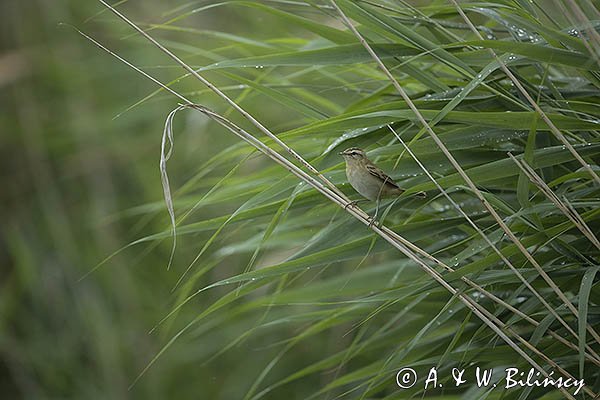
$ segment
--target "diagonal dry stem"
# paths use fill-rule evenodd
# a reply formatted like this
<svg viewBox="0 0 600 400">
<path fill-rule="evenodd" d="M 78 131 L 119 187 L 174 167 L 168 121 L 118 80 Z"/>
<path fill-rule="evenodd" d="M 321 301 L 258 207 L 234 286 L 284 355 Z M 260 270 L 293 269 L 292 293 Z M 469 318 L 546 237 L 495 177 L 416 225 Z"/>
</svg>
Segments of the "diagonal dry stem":
<svg viewBox="0 0 600 400">
<path fill-rule="evenodd" d="M 519 279 L 551 314 L 566 328 L 568 332 L 574 336 L 576 340 L 579 340 L 579 336 L 532 285 L 504 255 L 497 247 L 487 236 L 450 196 L 431 174 L 427 169 L 391 126 L 389 124 L 388 127 L 405 149 L 439 190 L 447 199 L 478 233 L 486 242 L 498 255 L 503 262 L 508 266 Z M 588 345 L 588 350 L 596 357 L 600 358 Z M 472 286 L 466 277 L 462 277 L 463 280 Z M 454 271 L 451 267 L 450 271 Z"/>
<path fill-rule="evenodd" d="M 392 83 L 401 96 L 437 145 L 442 151 L 476 196 L 482 203 L 510 239 L 541 276 L 573 314 L 578 318 L 578 312 L 572 303 L 527 250 L 510 229 L 476 186 L 430 126 L 416 107 L 410 98 L 371 47 L 362 36 L 334 0 L 330 0 L 346 24 L 358 39 Z M 600 343 L 600 337 L 588 323 L 588 329 L 592 334 L 596 340 Z M 600 180 L 591 168 L 586 163 L 585 165 L 592 173 L 593 176 Z M 575 152 L 574 156 L 576 159 L 579 155 Z M 550 120 L 546 117 L 547 121 L 554 126 Z"/>
<path fill-rule="evenodd" d="M 434 259 L 433 257 L 385 226 L 380 227 L 375 224 L 370 224 L 370 218 L 365 212 L 351 204 L 346 198 L 314 178 L 301 169 L 289 160 L 267 146 L 255 137 L 225 118 L 205 107 L 194 104 L 146 73 L 142 71 L 95 41 L 92 42 L 148 78 L 179 98 L 185 101 L 186 106 L 199 111 L 211 118 L 266 155 L 274 161 L 311 186 L 371 229 L 394 247 L 419 265 L 429 275 L 447 290 L 458 297 L 464 304 L 512 348 L 538 370 L 543 371 L 541 367 L 508 336 L 480 310 L 472 299 L 452 286 L 434 269 L 423 261 L 417 254 L 426 255 L 426 259 Z M 145 368 L 136 380 L 145 373 L 156 360 L 167 348 L 163 348 Z M 183 329 L 171 340 L 169 344 L 182 335 Z M 182 305 L 178 305 L 172 312 L 177 311 Z M 184 330 L 188 329 L 192 324 L 188 324 Z M 192 295 L 188 299 L 196 295 L 199 291 Z M 414 251 L 418 249 L 418 254 Z"/>
<path fill-rule="evenodd" d="M 525 174 L 534 185 L 551 201 L 555 204 L 557 208 L 563 212 L 573 223 L 590 241 L 596 248 L 600 250 L 600 243 L 598 239 L 594 234 L 586 223 L 572 206 L 565 204 L 561 200 L 535 171 L 532 167 L 527 164 L 525 160 L 519 160 L 510 153 L 508 153 L 509 156 Z"/>
<path fill-rule="evenodd" d="M 576 2 L 572 0 L 567 0 L 570 6 L 570 9 L 579 21 L 584 26 L 586 31 L 590 36 L 591 40 L 591 44 L 586 39 L 585 34 L 584 36 L 578 28 L 577 35 L 582 41 L 586 48 L 598 64 L 600 65 L 600 60 L 598 56 L 598 50 L 600 50 L 600 35 L 592 25 L 590 20 Z M 556 2 L 570 21 L 572 21 L 570 14 L 565 8 L 561 1 Z M 595 9 L 595 7 L 591 4 L 591 8 Z M 591 45 L 595 45 L 595 51 Z M 573 25 L 577 25 L 575 22 Z"/>
<path fill-rule="evenodd" d="M 600 178 L 596 172 L 591 167 L 581 156 L 540 107 L 537 103 L 526 90 L 521 83 L 509 69 L 504 62 L 503 63 L 492 49 L 488 49 L 489 53 L 493 56 L 500 66 L 503 71 L 543 120 L 557 139 L 562 142 L 565 147 L 570 151 L 573 156 L 593 178 L 600 185 Z M 477 36 L 479 40 L 484 40 L 483 36 L 482 36 L 474 25 L 466 15 L 456 0 L 449 0 L 455 7 L 460 15 L 470 28 L 473 33 Z"/>
<path fill-rule="evenodd" d="M 465 276 L 461 276 L 460 279 L 468 285 L 488 297 L 493 301 L 503 306 L 526 320 L 537 327 L 540 323 L 532 318 L 523 313 L 514 307 L 505 302 Z M 412 243 L 407 241 L 403 242 L 403 244 L 416 253 L 440 266 L 449 272 L 455 272 L 455 270 L 449 266 Z M 589 351 L 585 353 L 586 358 L 595 364 L 600 366 L 600 356 L 590 346 L 586 344 L 586 349 Z M 549 333 L 555 338 L 574 350 L 578 350 L 578 346 L 568 341 L 554 331 L 548 330 Z M 566 327 L 575 337 L 578 341 L 578 335 L 567 325 Z M 552 308 L 551 311 L 556 318 L 556 313 Z"/>
<path fill-rule="evenodd" d="M 307 183 L 351 214 L 374 231 L 381 237 L 418 265 L 435 280 L 452 294 L 457 296 L 465 305 L 521 356 L 537 369 L 545 375 L 544 370 L 507 335 L 480 310 L 481 306 L 468 296 L 452 286 L 434 269 L 417 256 L 416 249 L 421 253 L 427 254 L 427 258 L 432 259 L 433 257 L 427 253 L 399 235 L 391 233 L 389 229 L 383 226 L 381 228 L 371 222 L 369 216 L 351 207 L 347 207 L 347 203 L 338 198 L 319 182 L 289 161 L 261 143 L 265 148 L 258 148 L 260 150 L 293 174 Z M 251 135 L 230 121 L 205 107 L 196 105 L 188 106 L 205 114 L 241 138 L 251 143 L 246 138 Z M 189 296 L 186 300 L 175 308 L 171 313 L 176 311 L 191 298 L 208 288 L 204 288 Z M 165 319 L 172 315 L 168 314 Z"/>
<path fill-rule="evenodd" d="M 290 154 L 312 173 L 316 175 L 333 191 L 337 193 L 344 198 L 346 197 L 341 191 L 314 167 L 295 151 L 281 140 L 244 109 L 231 99 L 227 95 L 174 54 L 128 18 L 105 1 L 103 0 L 97 0 L 118 17 L 125 22 L 178 64 L 220 97 L 267 136 L 273 140 Z"/>
<path fill-rule="evenodd" d="M 540 322 L 507 303 L 493 294 L 466 277 L 460 278 L 473 288 L 485 295 L 493 301 L 509 310 L 531 324 L 536 327 L 540 326 Z M 566 339 L 558 333 L 550 329 L 546 332 L 556 340 L 562 343 L 573 350 L 577 351 L 579 350 L 578 346 Z M 600 356 L 588 345 L 586 345 L 586 349 L 590 352 L 585 354 L 586 359 L 598 366 L 600 366 Z"/>
<path fill-rule="evenodd" d="M 531 105 L 541 117 L 551 130 L 555 137 L 560 140 L 576 159 L 581 163 L 584 168 L 599 185 L 600 183 L 600 178 L 587 162 L 585 162 L 562 133 L 554 124 L 525 89 L 520 82 L 496 54 L 492 49 L 488 49 L 491 55 L 496 59 L 504 73 L 505 73 Z M 574 315 L 579 319 L 578 311 L 574 306 L 541 268 L 533 258 L 519 242 L 518 246 L 527 258 L 546 281 L 553 289 Z M 469 26 L 472 32 L 482 41 L 483 38 L 477 29 L 464 12 L 456 0 L 449 0 L 455 7 L 463 19 Z M 600 335 L 587 323 L 587 329 L 597 342 L 600 343 Z"/>
<path fill-rule="evenodd" d="M 540 351 L 534 346 L 519 335 L 512 328 L 505 324 L 484 308 L 479 305 L 484 313 L 500 327 L 512 335 L 527 348 L 536 354 L 555 370 L 559 371 L 562 375 L 567 377 L 572 380 L 577 380 L 570 373 L 561 367 L 553 360 Z M 591 390 L 588 386 L 583 386 L 582 390 L 594 398 L 596 398 L 596 393 Z M 575 399 L 570 393 L 565 390 L 560 390 L 568 399 Z M 550 375 L 544 372 L 542 374 L 547 377 Z"/>
</svg>

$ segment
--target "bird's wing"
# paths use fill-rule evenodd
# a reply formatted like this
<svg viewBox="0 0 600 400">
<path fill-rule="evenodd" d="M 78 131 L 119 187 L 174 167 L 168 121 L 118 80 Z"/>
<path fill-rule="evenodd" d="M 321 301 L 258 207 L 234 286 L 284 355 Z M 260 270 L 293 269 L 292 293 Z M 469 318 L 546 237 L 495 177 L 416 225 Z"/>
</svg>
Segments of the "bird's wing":
<svg viewBox="0 0 600 400">
<path fill-rule="evenodd" d="M 373 164 L 367 164 L 366 167 L 369 173 L 385 182 L 386 183 L 394 187 L 398 188 L 398 186 L 395 181 L 379 168 Z"/>
</svg>

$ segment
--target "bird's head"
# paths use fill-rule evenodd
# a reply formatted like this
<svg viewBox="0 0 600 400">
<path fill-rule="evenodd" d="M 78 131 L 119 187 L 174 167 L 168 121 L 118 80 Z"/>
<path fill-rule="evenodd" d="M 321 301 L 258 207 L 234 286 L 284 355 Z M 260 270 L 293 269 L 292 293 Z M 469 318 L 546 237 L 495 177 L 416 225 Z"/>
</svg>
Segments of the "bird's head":
<svg viewBox="0 0 600 400">
<path fill-rule="evenodd" d="M 367 158 L 366 153 L 362 149 L 355 147 L 351 147 L 339 153 L 339 154 L 343 156 L 346 161 L 357 160 L 363 160 Z"/>
</svg>

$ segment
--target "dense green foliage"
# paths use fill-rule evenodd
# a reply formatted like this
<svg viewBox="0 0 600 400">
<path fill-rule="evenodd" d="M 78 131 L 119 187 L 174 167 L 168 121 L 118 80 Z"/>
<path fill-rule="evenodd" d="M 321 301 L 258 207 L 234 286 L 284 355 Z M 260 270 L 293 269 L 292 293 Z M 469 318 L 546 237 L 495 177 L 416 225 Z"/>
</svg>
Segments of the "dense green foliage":
<svg viewBox="0 0 600 400">
<path fill-rule="evenodd" d="M 58 22 L 70 22 L 194 102 L 211 107 L 292 160 L 290 156 L 233 109 L 107 10 L 73 2 L 72 9 L 46 9 L 41 2 L 21 29 L 15 17 L 26 12 L 24 4 L 7 6 L 15 55 L 23 59 L 23 71 L 8 86 L 3 125 L 17 134 L 2 136 L 2 162 L 8 164 L 2 180 L 11 195 L 1 231 L 10 268 L 3 274 L 0 348 L 4 375 L 0 391 L 28 398 L 209 398 L 213 399 L 346 398 L 563 398 L 556 388 L 504 388 L 500 378 L 509 366 L 529 371 L 531 360 L 556 375 L 585 378 L 587 394 L 600 392 L 600 296 L 598 272 L 600 217 L 599 62 L 598 13 L 589 2 L 500 1 L 462 4 L 466 21 L 451 1 L 338 1 L 340 7 L 370 44 L 477 189 L 469 186 L 330 2 L 195 1 L 164 4 L 125 2 L 119 9 L 254 116 L 352 198 L 358 198 L 346 181 L 340 150 L 357 145 L 408 191 L 395 202 L 385 202 L 385 225 L 452 269 L 424 259 L 451 287 L 477 305 L 469 307 L 416 264 L 343 209 L 199 112 L 184 109 L 174 116 L 175 149 L 168 165 L 177 223 L 177 248 L 168 271 L 171 234 L 160 181 L 158 157 L 163 121 L 178 101 Z M 418 385 L 403 391 L 396 385 L 396 372 L 410 366 L 419 373 Z M 493 369 L 498 388 L 477 388 L 474 368 Z M 513 347 L 472 311 L 478 304 L 490 312 L 485 319 L 505 332 Z M 548 124 L 504 71 L 505 65 L 552 123 Z M 438 367 L 440 388 L 422 390 L 429 368 Z M 516 239 L 512 239 L 477 197 L 479 190 Z M 455 388 L 452 368 L 466 369 L 466 383 Z M 410 195 L 420 190 L 428 191 L 425 200 Z M 376 205 L 365 203 L 364 210 L 372 214 Z M 484 40 L 469 28 L 471 20 Z M 515 352 L 518 345 L 530 360 Z"/>
</svg>

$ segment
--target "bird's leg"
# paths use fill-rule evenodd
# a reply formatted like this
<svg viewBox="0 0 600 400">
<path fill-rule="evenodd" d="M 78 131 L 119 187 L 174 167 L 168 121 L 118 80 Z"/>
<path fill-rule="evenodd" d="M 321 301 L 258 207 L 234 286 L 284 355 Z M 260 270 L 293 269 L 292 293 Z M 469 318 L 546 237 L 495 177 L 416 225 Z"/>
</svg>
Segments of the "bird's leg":
<svg viewBox="0 0 600 400">
<path fill-rule="evenodd" d="M 376 210 L 374 215 L 371 220 L 369 224 L 369 227 L 372 227 L 376 220 L 378 213 L 380 205 L 381 198 L 382 192 L 386 182 L 389 177 L 386 177 L 386 179 L 384 182 L 384 184 L 380 187 L 376 200 Z M 380 226 L 380 225 L 381 224 L 377 225 Z"/>
<path fill-rule="evenodd" d="M 371 219 L 368 226 L 371 227 L 377 222 L 376 219 L 378 214 L 380 203 L 380 199 L 381 198 L 377 197 L 376 204 L 376 208 L 374 216 Z"/>
</svg>

